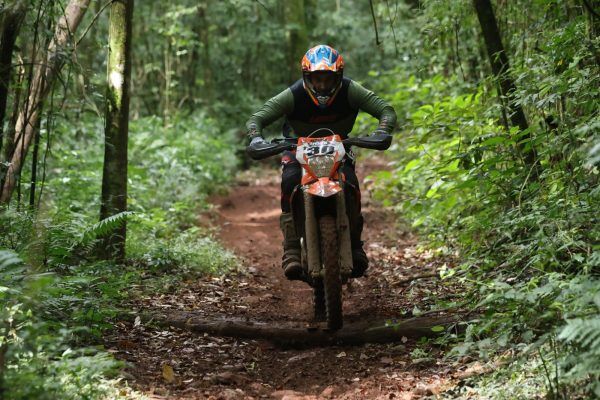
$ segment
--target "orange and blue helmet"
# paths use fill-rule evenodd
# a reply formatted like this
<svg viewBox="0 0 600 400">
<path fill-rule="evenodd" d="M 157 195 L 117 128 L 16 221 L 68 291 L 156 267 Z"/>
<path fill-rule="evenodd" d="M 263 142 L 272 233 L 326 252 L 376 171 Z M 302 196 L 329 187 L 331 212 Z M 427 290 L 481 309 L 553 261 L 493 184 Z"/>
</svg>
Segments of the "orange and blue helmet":
<svg viewBox="0 0 600 400">
<path fill-rule="evenodd" d="M 340 53 L 328 45 L 317 45 L 307 51 L 303 58 L 301 63 L 303 76 L 304 87 L 312 100 L 318 107 L 324 108 L 330 105 L 333 101 L 342 84 L 344 61 Z"/>
</svg>

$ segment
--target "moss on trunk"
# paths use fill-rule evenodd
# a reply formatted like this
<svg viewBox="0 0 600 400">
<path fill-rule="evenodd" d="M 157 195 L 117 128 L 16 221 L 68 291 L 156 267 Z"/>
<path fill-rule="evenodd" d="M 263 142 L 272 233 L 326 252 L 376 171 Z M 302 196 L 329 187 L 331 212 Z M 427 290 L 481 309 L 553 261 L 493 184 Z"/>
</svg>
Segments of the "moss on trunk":
<svg viewBox="0 0 600 400">
<path fill-rule="evenodd" d="M 106 117 L 105 128 L 105 152 L 103 174 L 100 220 L 127 210 L 127 159 L 129 100 L 129 94 L 131 71 L 131 53 L 133 0 L 116 0 L 111 4 L 109 34 L 109 47 L 107 73 Z M 124 222 L 120 227 L 105 237 L 100 249 L 100 255 L 104 258 L 122 261 L 125 256 L 126 225 Z"/>
</svg>

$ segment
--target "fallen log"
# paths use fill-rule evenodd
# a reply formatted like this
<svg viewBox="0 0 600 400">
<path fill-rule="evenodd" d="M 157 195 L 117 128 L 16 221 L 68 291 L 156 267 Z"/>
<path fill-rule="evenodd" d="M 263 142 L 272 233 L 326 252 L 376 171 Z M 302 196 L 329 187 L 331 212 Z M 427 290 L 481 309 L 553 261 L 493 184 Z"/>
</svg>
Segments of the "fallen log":
<svg viewBox="0 0 600 400">
<path fill-rule="evenodd" d="M 199 318 L 191 313 L 181 313 L 177 315 L 153 315 L 152 320 L 162 326 L 168 326 L 210 335 L 250 339 L 266 340 L 276 344 L 294 347 L 326 346 L 331 345 L 361 345 L 367 343 L 388 343 L 406 340 L 406 338 L 417 339 L 423 337 L 435 337 L 441 335 L 449 329 L 457 329 L 457 324 L 460 319 L 458 315 L 451 315 L 427 317 L 417 317 L 401 320 L 381 320 L 347 324 L 341 329 L 337 331 L 330 331 L 313 326 L 300 326 L 296 324 L 277 322 L 268 323 L 237 320 L 207 320 Z"/>
</svg>

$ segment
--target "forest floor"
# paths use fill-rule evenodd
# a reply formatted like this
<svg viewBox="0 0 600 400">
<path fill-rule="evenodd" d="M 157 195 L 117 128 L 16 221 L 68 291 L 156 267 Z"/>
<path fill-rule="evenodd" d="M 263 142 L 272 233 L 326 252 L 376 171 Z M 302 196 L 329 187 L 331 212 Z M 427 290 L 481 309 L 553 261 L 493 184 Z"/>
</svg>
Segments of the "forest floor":
<svg viewBox="0 0 600 400">
<path fill-rule="evenodd" d="M 319 347 L 298 349 L 279 347 L 269 342 L 219 337 L 137 322 L 119 323 L 116 330 L 107 340 L 107 345 L 116 357 L 127 362 L 125 376 L 129 385 L 153 399 L 246 399 L 253 398 L 288 399 L 418 399 L 433 396 L 455 385 L 460 376 L 482 367 L 477 364 L 457 363 L 443 358 L 442 350 L 431 341 L 416 341 L 403 337 L 396 343 Z M 273 169 L 243 173 L 228 195 L 214 198 L 214 214 L 200 216 L 201 224 L 207 224 L 207 218 L 220 225 L 217 235 L 223 244 L 234 252 L 239 260 L 239 266 L 222 276 L 209 276 L 186 282 L 171 293 L 132 300 L 132 307 L 141 313 L 158 311 L 168 315 L 186 312 L 211 320 L 228 319 L 305 326 L 312 318 L 312 291 L 305 283 L 286 281 L 280 266 L 282 238 L 279 227 L 279 172 Z M 427 311 L 438 297 L 460 297 L 459 289 L 450 289 L 437 279 L 420 279 L 406 283 L 402 281 L 408 277 L 436 271 L 442 264 L 452 262 L 418 250 L 416 238 L 394 227 L 395 218 L 370 197 L 369 181 L 362 181 L 366 250 L 371 261 L 368 276 L 354 281 L 351 288 L 344 287 L 344 316 L 346 325 L 355 321 L 396 319 L 412 315 L 414 308 Z M 373 158 L 365 161 L 358 171 L 359 178 L 364 178 L 369 172 L 386 166 L 383 161 Z"/>
</svg>

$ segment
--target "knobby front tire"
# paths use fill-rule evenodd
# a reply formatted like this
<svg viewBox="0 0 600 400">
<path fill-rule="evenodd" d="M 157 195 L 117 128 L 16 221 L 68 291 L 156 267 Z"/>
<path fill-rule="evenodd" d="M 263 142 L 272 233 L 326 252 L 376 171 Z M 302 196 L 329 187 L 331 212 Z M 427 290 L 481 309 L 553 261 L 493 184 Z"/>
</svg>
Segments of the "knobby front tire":
<svg viewBox="0 0 600 400">
<path fill-rule="evenodd" d="M 323 281 L 328 329 L 337 330 L 343 326 L 342 307 L 342 283 L 340 274 L 339 257 L 339 248 L 336 221 L 334 217 L 326 214 L 319 219 L 321 258 L 324 270 Z"/>
<path fill-rule="evenodd" d="M 313 298 L 314 322 L 322 322 L 326 321 L 326 313 L 325 294 L 324 289 L 323 280 L 319 278 L 320 279 L 315 279 L 313 286 Z"/>
</svg>

